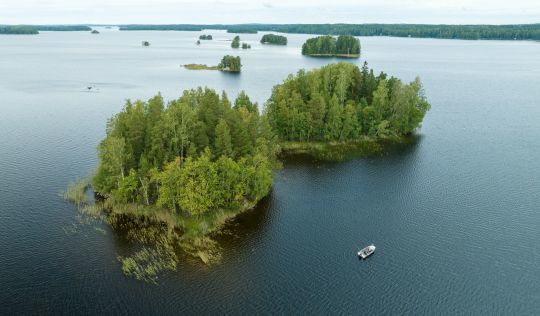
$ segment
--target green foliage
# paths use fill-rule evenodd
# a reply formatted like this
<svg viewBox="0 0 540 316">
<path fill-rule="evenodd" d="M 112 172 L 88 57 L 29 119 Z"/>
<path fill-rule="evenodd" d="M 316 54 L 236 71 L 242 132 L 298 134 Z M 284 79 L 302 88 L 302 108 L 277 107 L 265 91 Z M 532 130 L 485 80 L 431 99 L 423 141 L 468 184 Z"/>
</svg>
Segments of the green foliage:
<svg viewBox="0 0 540 316">
<path fill-rule="evenodd" d="M 86 191 L 90 184 L 88 179 L 84 180 L 80 180 L 69 184 L 66 191 L 62 195 L 64 199 L 73 203 L 79 206 L 86 203 L 87 201 Z"/>
<path fill-rule="evenodd" d="M 251 47 L 252 46 L 246 43 L 242 43 L 242 49 L 250 49 Z"/>
<path fill-rule="evenodd" d="M 185 64 L 187 65 L 183 65 L 183 67 L 189 70 L 219 70 L 218 66 L 209 66 L 205 64 Z"/>
<path fill-rule="evenodd" d="M 239 36 L 235 36 L 231 43 L 231 47 L 234 48 L 239 48 L 240 46 L 240 38 Z"/>
<path fill-rule="evenodd" d="M 227 28 L 227 32 L 230 33 L 239 33 L 252 34 L 256 34 L 258 33 L 257 29 L 249 26 L 240 25 L 237 25 L 233 26 L 228 26 Z"/>
<path fill-rule="evenodd" d="M 88 26 L 84 25 L 37 25 L 33 26 L 35 27 L 40 31 L 63 31 L 61 32 L 68 31 L 89 31 L 93 30 Z"/>
<path fill-rule="evenodd" d="M 232 105 L 224 92 L 221 96 L 211 89 L 187 90 L 179 99 L 170 101 L 166 108 L 160 94 L 146 102 L 128 100 L 123 110 L 108 121 L 107 136 L 98 146 L 99 167 L 93 179 L 94 189 L 109 200 L 118 210 L 119 205 L 134 204 L 155 205 L 177 215 L 187 214 L 198 217 L 223 210 L 238 210 L 246 204 L 257 201 L 268 193 L 272 182 L 272 173 L 277 164 L 276 158 L 279 148 L 265 118 L 260 116 L 256 106 L 243 91 Z"/>
<path fill-rule="evenodd" d="M 428 38 L 459 39 L 475 40 L 479 39 L 500 40 L 540 40 L 540 24 L 491 25 L 439 25 L 417 24 L 253 24 L 231 25 L 197 25 L 182 24 L 178 25 L 129 25 L 121 26 L 119 30 L 166 30 L 189 31 L 200 31 L 207 29 L 227 30 L 233 33 L 255 33 L 259 31 L 279 32 L 284 33 L 337 35 L 370 36 L 386 36 Z"/>
<path fill-rule="evenodd" d="M 0 34 L 28 34 L 32 35 L 37 34 L 39 33 L 37 28 L 32 26 L 17 25 L 11 26 L 4 25 L 0 25 Z"/>
<path fill-rule="evenodd" d="M 272 94 L 266 105 L 266 114 L 272 127 L 282 141 L 309 142 L 351 142 L 367 137 L 375 137 L 382 138 L 410 134 L 419 126 L 430 107 L 423 93 L 419 78 L 407 85 L 395 78 L 386 79 L 387 75 L 383 73 L 376 77 L 366 64 L 360 69 L 352 64 L 341 62 L 307 72 L 301 69 L 296 76 L 290 76 L 281 84 L 274 87 Z"/>
<path fill-rule="evenodd" d="M 199 38 L 199 40 L 212 40 L 213 38 L 213 36 L 211 35 L 200 35 Z"/>
<path fill-rule="evenodd" d="M 235 72 L 240 72 L 242 67 L 241 60 L 239 56 L 235 56 L 227 55 L 222 58 L 222 59 L 219 65 L 218 64 L 218 69 L 222 71 Z"/>
<path fill-rule="evenodd" d="M 302 55 L 321 56 L 330 56 L 353 57 L 360 57 L 360 43 L 358 39 L 352 36 L 344 35 L 340 35 L 337 39 L 332 36 L 325 35 L 309 39 L 302 46 Z"/>
<path fill-rule="evenodd" d="M 273 34 L 264 34 L 260 41 L 263 44 L 282 45 L 287 45 L 287 37 L 279 35 Z"/>
</svg>

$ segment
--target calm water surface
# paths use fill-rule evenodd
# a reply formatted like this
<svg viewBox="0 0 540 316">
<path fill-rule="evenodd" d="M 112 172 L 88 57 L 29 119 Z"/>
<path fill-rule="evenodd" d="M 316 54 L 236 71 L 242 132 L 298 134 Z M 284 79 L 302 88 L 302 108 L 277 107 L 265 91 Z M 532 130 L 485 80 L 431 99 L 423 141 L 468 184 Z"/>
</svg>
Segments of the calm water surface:
<svg viewBox="0 0 540 316">
<path fill-rule="evenodd" d="M 43 33 L 37 36 L 0 36 L 0 302 L 0 314 L 213 314 L 217 313 L 248 314 L 540 314 L 540 140 L 540 43 L 533 42 L 471 41 L 362 37 L 363 62 L 408 81 L 420 75 L 432 107 L 412 144 L 391 148 L 381 157 L 357 159 L 341 163 L 322 163 L 303 158 L 289 159 L 276 177 L 272 194 L 255 209 L 242 215 L 229 227 L 234 236 L 219 238 L 226 252 L 223 264 L 210 267 L 182 262 L 175 273 L 163 273 L 155 286 L 124 277 L 116 257 L 127 253 L 131 247 L 109 227 L 77 226 L 77 210 L 57 196 L 70 180 L 90 174 L 96 166 L 96 145 L 104 135 L 106 119 L 120 110 L 126 98 L 148 98 L 160 91 L 166 99 L 177 98 L 184 89 L 202 85 L 226 91 L 232 98 L 242 89 L 262 105 L 275 85 L 297 69 L 318 67 L 334 60 L 301 57 L 300 50 L 306 35 L 289 35 L 288 47 L 263 46 L 257 43 L 261 35 L 240 35 L 253 49 L 233 51 L 227 41 L 234 35 L 209 30 L 216 40 L 194 44 L 200 32 L 120 32 L 104 29 L 100 35 L 76 32 Z M 217 64 L 223 55 L 233 53 L 242 56 L 243 73 L 238 76 L 217 72 L 184 70 L 179 65 L 189 63 Z M 363 263 L 354 256 L 358 248 L 374 242 L 379 251 Z M 150 40 L 152 47 L 141 48 L 142 40 Z"/>
</svg>

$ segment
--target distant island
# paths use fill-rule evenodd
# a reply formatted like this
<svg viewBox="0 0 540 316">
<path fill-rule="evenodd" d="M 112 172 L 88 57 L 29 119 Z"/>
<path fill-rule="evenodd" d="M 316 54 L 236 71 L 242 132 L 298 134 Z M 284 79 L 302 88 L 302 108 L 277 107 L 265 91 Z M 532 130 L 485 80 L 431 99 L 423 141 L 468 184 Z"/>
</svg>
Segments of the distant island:
<svg viewBox="0 0 540 316">
<path fill-rule="evenodd" d="M 95 29 L 91 31 L 91 34 L 99 34 L 101 33 L 97 30 Z"/>
<path fill-rule="evenodd" d="M 345 35 L 340 35 L 337 39 L 332 36 L 326 35 L 308 39 L 302 46 L 302 55 L 325 57 L 335 57 L 356 58 L 360 58 L 360 42 L 356 37 Z"/>
<path fill-rule="evenodd" d="M 242 49 L 251 49 L 251 45 L 248 44 L 244 42 L 242 44 Z"/>
<path fill-rule="evenodd" d="M 419 78 L 408 84 L 404 84 L 398 79 L 382 73 L 377 76 L 368 68 L 366 62 L 361 69 L 353 64 L 342 62 L 310 71 L 301 70 L 294 76 L 289 77 L 281 84 L 274 87 L 271 96 L 266 104 L 265 112 L 274 131 L 278 136 L 284 151 L 308 153 L 321 157 L 334 157 L 341 149 L 354 148 L 368 151 L 378 146 L 377 141 L 383 139 L 399 140 L 404 136 L 410 134 L 419 127 L 430 105 L 426 99 Z"/>
<path fill-rule="evenodd" d="M 212 24 L 201 25 L 185 24 L 177 24 L 173 25 L 128 25 L 120 26 L 120 30 L 165 30 L 188 31 L 201 31 L 205 29 L 230 30 L 240 34 L 242 29 L 249 30 L 251 34 L 257 31 L 304 34 L 339 35 L 368 36 L 385 36 L 446 39 L 487 40 L 540 40 L 540 24 L 491 25 L 441 25 L 419 24 L 240 24 L 234 25 Z"/>
<path fill-rule="evenodd" d="M 199 38 L 199 40 L 213 40 L 213 36 L 211 35 L 200 35 Z"/>
<path fill-rule="evenodd" d="M 7 25 L 0 25 L 0 34 L 25 34 L 32 35 L 39 34 L 39 31 L 91 31 L 91 28 L 87 26 L 77 25 L 11 25 L 13 26 Z"/>
<path fill-rule="evenodd" d="M 216 66 L 209 66 L 205 64 L 188 64 L 182 66 L 185 68 L 191 70 L 217 70 L 226 72 L 230 72 L 237 73 L 241 72 L 241 60 L 239 56 L 226 55 L 222 59 L 220 63 Z"/>
<path fill-rule="evenodd" d="M 239 48 L 240 46 L 240 38 L 239 36 L 235 36 L 231 43 L 231 48 Z"/>
<path fill-rule="evenodd" d="M 287 45 L 287 37 L 279 35 L 271 34 L 264 34 L 260 41 L 262 45 L 263 44 L 282 45 Z"/>
<path fill-rule="evenodd" d="M 142 41 L 141 45 L 144 47 L 149 47 L 150 46 L 150 42 L 146 41 Z"/>
</svg>

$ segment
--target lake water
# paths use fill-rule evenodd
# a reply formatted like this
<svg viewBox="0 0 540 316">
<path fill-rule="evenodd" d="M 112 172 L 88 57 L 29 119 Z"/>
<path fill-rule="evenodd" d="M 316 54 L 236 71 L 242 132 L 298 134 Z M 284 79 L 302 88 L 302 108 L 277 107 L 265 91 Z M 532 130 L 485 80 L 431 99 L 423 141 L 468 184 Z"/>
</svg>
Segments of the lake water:
<svg viewBox="0 0 540 316">
<path fill-rule="evenodd" d="M 469 41 L 397 38 L 361 38 L 363 57 L 355 63 L 369 62 L 370 66 L 409 81 L 420 75 L 432 107 L 412 144 L 391 148 L 382 157 L 361 158 L 339 163 L 314 162 L 309 159 L 289 159 L 276 176 L 272 194 L 255 209 L 240 216 L 229 228 L 235 236 L 219 238 L 225 254 L 221 265 L 208 267 L 192 263 L 180 263 L 177 272 L 163 273 L 155 286 L 124 277 L 116 257 L 129 251 L 130 245 L 107 226 L 77 226 L 77 209 L 57 196 L 71 180 L 89 175 L 96 166 L 96 145 L 104 135 L 106 119 L 121 109 L 126 98 L 148 98 L 160 91 L 166 99 L 177 98 L 183 90 L 201 85 L 227 91 L 232 98 L 242 89 L 261 104 L 270 96 L 271 87 L 300 68 L 315 68 L 335 60 L 302 57 L 299 48 L 308 35 L 288 35 L 288 47 L 259 45 L 260 35 L 240 35 L 253 49 L 233 51 L 228 44 L 233 35 L 209 30 L 215 39 L 195 46 L 199 32 L 121 32 L 104 29 L 99 35 L 77 32 L 44 32 L 37 36 L 0 36 L 0 310 L 0 314 L 212 314 L 221 313 L 244 314 L 540 314 L 540 43 L 517 41 Z M 241 75 L 182 69 L 181 64 L 193 63 L 217 64 L 224 54 L 240 54 L 244 67 Z M 379 250 L 367 261 L 358 261 L 356 250 L 373 242 Z M 142 40 L 150 41 L 151 47 L 141 47 Z"/>
</svg>

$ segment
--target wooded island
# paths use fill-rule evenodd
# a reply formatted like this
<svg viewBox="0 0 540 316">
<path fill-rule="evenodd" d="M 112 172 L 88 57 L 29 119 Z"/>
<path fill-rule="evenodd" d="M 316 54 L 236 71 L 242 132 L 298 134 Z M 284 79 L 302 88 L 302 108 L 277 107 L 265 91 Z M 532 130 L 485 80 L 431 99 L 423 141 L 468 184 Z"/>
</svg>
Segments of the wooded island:
<svg viewBox="0 0 540 316">
<path fill-rule="evenodd" d="M 287 45 L 287 37 L 279 35 L 273 34 L 264 34 L 260 41 L 263 44 L 282 45 Z"/>
<path fill-rule="evenodd" d="M 302 45 L 302 54 L 304 55 L 322 57 L 335 57 L 356 58 L 360 57 L 360 40 L 350 35 L 340 35 L 337 39 L 332 36 L 325 35 L 309 39 Z"/>
</svg>

